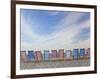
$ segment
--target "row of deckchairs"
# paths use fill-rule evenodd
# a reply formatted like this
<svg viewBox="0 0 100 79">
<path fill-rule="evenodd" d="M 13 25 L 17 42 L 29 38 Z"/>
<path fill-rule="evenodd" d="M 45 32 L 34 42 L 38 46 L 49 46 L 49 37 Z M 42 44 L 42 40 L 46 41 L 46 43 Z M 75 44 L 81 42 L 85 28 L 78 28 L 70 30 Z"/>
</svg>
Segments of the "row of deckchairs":
<svg viewBox="0 0 100 79">
<path fill-rule="evenodd" d="M 48 50 L 44 50 L 43 52 L 39 51 L 27 50 L 29 51 L 21 51 L 20 53 L 20 57 L 22 62 L 35 62 L 46 61 L 61 60 L 69 60 L 73 59 L 73 60 L 82 58 L 86 58 L 90 57 L 90 48 L 85 49 L 84 48 L 80 49 L 66 50 L 64 52 L 64 49 L 59 49 L 58 51 L 56 50 L 50 50 L 52 51 Z"/>
</svg>

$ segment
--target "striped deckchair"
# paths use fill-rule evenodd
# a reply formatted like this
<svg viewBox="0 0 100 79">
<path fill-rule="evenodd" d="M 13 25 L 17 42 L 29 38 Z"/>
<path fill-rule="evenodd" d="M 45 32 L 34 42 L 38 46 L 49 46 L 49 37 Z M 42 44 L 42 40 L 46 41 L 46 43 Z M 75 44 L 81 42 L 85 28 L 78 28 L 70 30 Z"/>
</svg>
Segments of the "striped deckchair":
<svg viewBox="0 0 100 79">
<path fill-rule="evenodd" d="M 83 58 L 85 55 L 85 49 L 83 48 L 81 49 L 80 50 L 79 54 L 80 58 Z"/>
<path fill-rule="evenodd" d="M 20 56 L 21 62 L 28 62 L 29 61 L 28 57 L 26 53 L 26 51 L 20 51 Z"/>
<path fill-rule="evenodd" d="M 64 49 L 59 49 L 58 53 L 57 51 L 57 56 L 58 60 L 64 60 Z"/>
<path fill-rule="evenodd" d="M 65 59 L 69 60 L 72 59 L 72 51 L 70 50 L 66 50 L 65 53 Z"/>
<path fill-rule="evenodd" d="M 90 48 L 87 48 L 85 52 L 85 56 L 88 57 L 90 57 Z"/>
<path fill-rule="evenodd" d="M 35 60 L 38 62 L 43 60 L 42 53 L 41 51 L 35 51 L 35 58 L 36 56 Z"/>
<path fill-rule="evenodd" d="M 73 49 L 73 59 L 78 59 L 79 51 L 79 49 Z"/>
<path fill-rule="evenodd" d="M 30 50 L 29 49 L 28 54 L 29 61 L 35 61 L 35 56 L 34 51 Z"/>
<path fill-rule="evenodd" d="M 57 60 L 57 50 L 51 50 L 51 55 L 50 58 L 51 56 L 50 60 Z"/>
<path fill-rule="evenodd" d="M 44 57 L 43 58 L 45 61 L 50 60 L 50 55 L 49 50 L 44 50 Z"/>
</svg>

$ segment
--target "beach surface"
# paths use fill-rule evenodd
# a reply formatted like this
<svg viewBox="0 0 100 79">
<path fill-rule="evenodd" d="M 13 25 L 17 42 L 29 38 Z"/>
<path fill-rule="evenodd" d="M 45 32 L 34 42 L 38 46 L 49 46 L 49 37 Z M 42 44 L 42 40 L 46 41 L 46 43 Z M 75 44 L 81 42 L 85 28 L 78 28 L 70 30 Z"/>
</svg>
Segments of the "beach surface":
<svg viewBox="0 0 100 79">
<path fill-rule="evenodd" d="M 26 63 L 22 62 L 20 64 L 20 68 L 21 70 L 34 69 L 38 69 L 51 68 L 58 68 L 71 67 L 79 67 L 90 66 L 90 58 L 86 58 L 88 59 L 84 59 L 72 60 L 65 60 L 59 61 L 61 60 L 52 61 L 48 61 L 34 62 L 24 62 Z"/>
</svg>

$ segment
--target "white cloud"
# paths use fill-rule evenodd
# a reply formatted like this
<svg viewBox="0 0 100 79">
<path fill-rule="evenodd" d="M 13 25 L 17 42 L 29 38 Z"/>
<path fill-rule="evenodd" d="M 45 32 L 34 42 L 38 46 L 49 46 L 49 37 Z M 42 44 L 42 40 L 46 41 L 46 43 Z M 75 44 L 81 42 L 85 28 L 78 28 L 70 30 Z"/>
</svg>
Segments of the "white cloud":
<svg viewBox="0 0 100 79">
<path fill-rule="evenodd" d="M 79 24 L 80 28 L 89 28 L 91 26 L 90 23 L 90 19 L 87 20 Z"/>
<path fill-rule="evenodd" d="M 59 24 L 55 27 L 58 28 L 64 28 L 70 25 L 72 25 L 76 23 L 80 18 L 81 17 L 85 14 L 83 13 L 82 13 L 74 12 L 74 13 L 72 12 L 68 14 L 60 21 L 62 22 L 58 23 Z"/>
<path fill-rule="evenodd" d="M 53 15 L 57 15 L 62 12 L 56 11 L 51 11 L 53 12 L 48 12 L 48 15 L 55 16 Z"/>
<path fill-rule="evenodd" d="M 62 48 L 66 49 L 68 48 L 72 48 L 79 47 L 77 48 L 82 47 L 88 47 L 90 45 L 90 41 L 89 39 L 84 41 L 81 41 L 76 44 L 71 44 L 71 42 L 72 42 L 76 39 L 71 39 L 74 37 L 80 32 L 80 29 L 85 28 L 90 26 L 90 20 L 86 20 L 86 21 L 79 24 L 74 23 L 79 20 L 79 18 L 83 15 L 82 13 L 76 14 L 78 13 L 74 14 L 73 13 L 71 14 L 70 14 L 63 19 L 56 27 L 57 31 L 56 29 L 52 34 L 46 36 L 42 36 L 35 33 L 35 32 L 28 23 L 24 21 L 24 27 L 22 27 L 23 31 L 21 32 L 23 33 L 30 37 L 31 39 L 32 37 L 32 41 L 31 43 L 23 41 L 21 43 L 21 48 L 22 50 L 27 49 L 25 50 L 31 49 L 35 50 L 50 49 L 58 49 Z M 37 25 L 36 22 L 34 25 L 38 26 Z M 65 25 L 70 24 L 67 26 Z"/>
</svg>

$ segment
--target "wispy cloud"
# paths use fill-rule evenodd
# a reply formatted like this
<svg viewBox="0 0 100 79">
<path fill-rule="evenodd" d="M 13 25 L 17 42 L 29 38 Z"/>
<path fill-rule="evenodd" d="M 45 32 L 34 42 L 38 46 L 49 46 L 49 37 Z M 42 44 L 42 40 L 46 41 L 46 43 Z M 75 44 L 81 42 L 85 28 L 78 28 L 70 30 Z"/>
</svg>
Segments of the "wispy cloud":
<svg viewBox="0 0 100 79">
<path fill-rule="evenodd" d="M 90 20 L 89 18 L 84 21 L 82 21 L 79 23 L 80 18 L 83 16 L 84 16 L 85 13 L 79 12 L 66 12 L 64 16 L 60 21 L 59 23 L 59 20 L 57 24 L 56 22 L 56 25 L 53 26 L 53 30 L 54 29 L 50 34 L 44 35 L 43 35 L 36 33 L 35 29 L 38 30 L 35 27 L 43 27 L 41 26 L 43 25 L 39 26 L 39 19 L 37 23 L 34 18 L 31 20 L 35 22 L 32 25 L 26 21 L 25 17 L 27 16 L 22 17 L 21 32 L 21 47 L 22 51 L 24 49 L 55 49 L 62 48 L 66 49 L 68 48 L 83 47 L 88 47 L 90 45 L 90 41 L 89 39 L 91 38 L 87 37 L 86 38 L 88 39 L 84 40 L 78 39 L 76 38 L 80 36 L 81 36 L 80 33 L 83 30 L 81 29 L 87 28 L 85 29 L 90 28 Z M 58 13 L 60 12 L 51 12 L 53 16 L 53 17 L 57 17 L 56 15 L 60 14 Z M 77 42 L 75 44 L 75 40 L 77 39 Z M 47 19 L 46 17 L 45 21 Z M 49 29 L 45 30 L 47 31 Z M 46 29 L 47 27 L 48 27 L 47 25 Z M 39 32 L 39 28 L 38 29 Z"/>
</svg>

